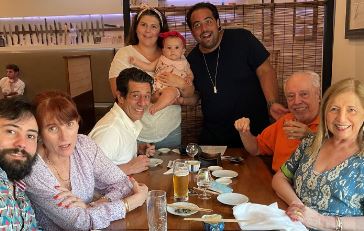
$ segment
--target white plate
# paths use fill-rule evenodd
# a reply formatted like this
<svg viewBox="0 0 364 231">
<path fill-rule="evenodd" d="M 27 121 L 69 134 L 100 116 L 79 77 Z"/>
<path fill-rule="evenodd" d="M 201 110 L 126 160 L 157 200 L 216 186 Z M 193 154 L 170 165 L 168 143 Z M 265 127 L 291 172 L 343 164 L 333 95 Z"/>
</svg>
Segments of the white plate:
<svg viewBox="0 0 364 231">
<path fill-rule="evenodd" d="M 167 153 L 171 150 L 168 148 L 161 148 L 157 150 L 160 152 L 163 153 Z"/>
<path fill-rule="evenodd" d="M 163 164 L 163 160 L 155 158 L 151 158 L 149 159 L 150 163 L 149 161 L 149 167 L 155 167 L 161 164 L 162 162 Z"/>
<path fill-rule="evenodd" d="M 230 170 L 215 170 L 217 171 L 213 171 L 212 174 L 213 176 L 218 177 L 222 177 L 233 178 L 239 175 L 238 174 L 238 173 L 234 171 Z"/>
<path fill-rule="evenodd" d="M 180 154 L 180 153 L 179 149 L 176 148 L 171 151 L 179 154 Z"/>
<path fill-rule="evenodd" d="M 171 207 L 167 205 L 167 211 L 172 214 L 179 216 L 189 216 L 198 212 L 199 211 L 193 210 L 188 211 L 190 212 L 185 213 L 181 213 L 175 210 L 179 210 L 178 209 Z M 195 204 L 187 202 L 176 202 L 171 205 L 181 205 L 185 206 L 194 207 L 198 208 L 199 207 Z"/>
<path fill-rule="evenodd" d="M 231 205 L 233 206 L 238 205 L 242 203 L 245 203 L 249 201 L 249 198 L 246 196 L 242 194 L 236 193 L 222 193 L 224 194 L 220 194 L 217 198 L 218 201 L 224 204 Z"/>
<path fill-rule="evenodd" d="M 209 166 L 208 169 L 209 170 L 212 172 L 217 170 L 221 170 L 224 169 L 220 166 Z"/>
<path fill-rule="evenodd" d="M 215 181 L 222 184 L 227 185 L 231 184 L 232 182 L 233 181 L 229 178 L 225 177 L 222 177 L 215 180 Z"/>
</svg>

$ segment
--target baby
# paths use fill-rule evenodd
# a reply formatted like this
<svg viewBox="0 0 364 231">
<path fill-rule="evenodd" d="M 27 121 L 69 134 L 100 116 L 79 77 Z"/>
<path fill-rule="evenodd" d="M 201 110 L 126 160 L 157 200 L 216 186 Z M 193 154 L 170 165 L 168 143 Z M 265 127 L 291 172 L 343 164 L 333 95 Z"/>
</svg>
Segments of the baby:
<svg viewBox="0 0 364 231">
<path fill-rule="evenodd" d="M 155 71 L 155 79 L 153 87 L 155 92 L 159 94 L 157 101 L 151 106 L 149 110 L 150 114 L 154 114 L 158 111 L 174 103 L 176 99 L 180 96 L 180 92 L 178 88 L 163 85 L 158 79 L 158 74 L 167 72 L 172 73 L 184 79 L 188 84 L 192 84 L 193 76 L 190 66 L 188 62 L 184 56 L 186 43 L 185 39 L 179 32 L 175 31 L 168 32 L 162 33 L 160 35 L 163 39 L 162 55 L 157 59 L 151 63 L 146 63 L 135 58 L 130 56 L 129 60 L 130 64 L 134 65 L 139 68 L 145 71 Z"/>
</svg>

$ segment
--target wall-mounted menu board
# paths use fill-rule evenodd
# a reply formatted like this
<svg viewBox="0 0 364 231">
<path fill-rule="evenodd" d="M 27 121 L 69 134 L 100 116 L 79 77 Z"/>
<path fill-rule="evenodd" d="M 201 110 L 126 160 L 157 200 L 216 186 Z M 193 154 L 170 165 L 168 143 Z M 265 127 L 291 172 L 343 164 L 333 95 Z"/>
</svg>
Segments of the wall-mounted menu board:
<svg viewBox="0 0 364 231">
<path fill-rule="evenodd" d="M 68 92 L 73 99 L 77 107 L 77 109 L 82 119 L 82 123 L 80 125 L 79 132 L 82 134 L 88 134 L 91 130 L 95 123 L 94 99 L 92 85 L 91 60 L 91 55 L 79 55 L 77 56 L 68 56 L 64 57 L 66 62 L 66 68 L 68 87 Z"/>
<path fill-rule="evenodd" d="M 92 91 L 92 80 L 91 69 L 90 56 L 67 56 L 65 58 L 67 62 L 66 64 L 67 66 L 69 86 L 69 92 L 71 96 L 71 97 L 75 97 L 89 91 Z"/>
</svg>

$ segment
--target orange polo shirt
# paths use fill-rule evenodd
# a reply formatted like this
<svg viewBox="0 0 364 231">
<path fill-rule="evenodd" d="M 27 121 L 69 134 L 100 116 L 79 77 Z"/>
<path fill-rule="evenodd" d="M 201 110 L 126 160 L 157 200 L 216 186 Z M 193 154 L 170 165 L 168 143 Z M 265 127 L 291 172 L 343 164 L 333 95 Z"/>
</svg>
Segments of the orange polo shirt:
<svg viewBox="0 0 364 231">
<path fill-rule="evenodd" d="M 288 113 L 272 124 L 263 130 L 262 133 L 257 136 L 257 141 L 259 153 L 265 155 L 273 155 L 272 168 L 276 172 L 286 161 L 297 148 L 302 140 L 298 139 L 289 139 L 283 129 L 284 122 L 287 120 L 293 120 L 295 119 L 292 113 Z M 318 115 L 308 126 L 312 130 L 310 131 L 316 132 L 319 121 Z"/>
</svg>

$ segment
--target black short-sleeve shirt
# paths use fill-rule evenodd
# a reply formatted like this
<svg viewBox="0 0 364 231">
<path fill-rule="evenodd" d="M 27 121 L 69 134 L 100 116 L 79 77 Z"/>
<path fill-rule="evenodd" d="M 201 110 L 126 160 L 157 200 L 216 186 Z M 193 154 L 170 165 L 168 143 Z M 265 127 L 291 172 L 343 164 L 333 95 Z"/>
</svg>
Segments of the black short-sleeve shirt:
<svg viewBox="0 0 364 231">
<path fill-rule="evenodd" d="M 269 57 L 269 53 L 250 31 L 243 29 L 225 29 L 220 47 L 209 53 L 205 54 L 206 65 L 202 53 L 197 46 L 190 53 L 187 58 L 189 62 L 194 75 L 194 83 L 196 90 L 200 93 L 203 114 L 204 118 L 202 133 L 200 139 L 200 144 L 228 145 L 232 147 L 243 146 L 238 133 L 234 127 L 234 121 L 244 116 L 250 118 L 251 122 L 251 132 L 255 135 L 259 134 L 269 123 L 269 117 L 266 105 L 266 101 L 258 78 L 256 74 L 256 69 Z M 216 67 L 217 62 L 218 64 L 216 82 L 217 94 L 214 93 L 213 85 Z M 210 72 L 210 77 L 207 70 L 206 63 Z M 220 51 L 218 63 L 217 58 Z"/>
</svg>

